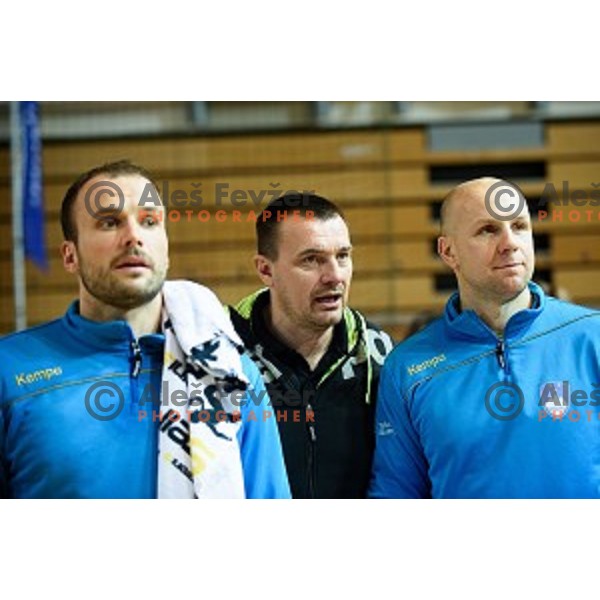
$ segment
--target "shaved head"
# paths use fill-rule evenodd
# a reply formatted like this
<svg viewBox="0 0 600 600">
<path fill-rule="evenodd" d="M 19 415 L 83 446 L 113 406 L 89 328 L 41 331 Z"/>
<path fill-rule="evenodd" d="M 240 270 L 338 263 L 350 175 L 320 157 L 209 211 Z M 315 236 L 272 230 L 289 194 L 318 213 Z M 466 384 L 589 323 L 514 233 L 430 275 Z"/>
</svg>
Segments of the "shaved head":
<svg viewBox="0 0 600 600">
<path fill-rule="evenodd" d="M 530 216 L 524 196 L 516 185 L 501 179 L 486 177 L 464 182 L 453 189 L 444 199 L 441 214 L 441 234 L 438 240 L 438 252 L 441 258 L 456 274 L 462 307 L 500 306 L 518 297 L 522 299 L 527 295 L 527 285 L 532 275 L 534 265 L 533 242 Z"/>
<path fill-rule="evenodd" d="M 468 202 L 480 198 L 484 197 L 489 188 L 494 185 L 503 181 L 499 179 L 490 177 L 484 177 L 467 181 L 457 186 L 450 191 L 444 199 L 441 208 L 440 219 L 441 235 L 452 235 L 456 228 L 456 224 L 460 219 L 461 208 Z"/>
</svg>

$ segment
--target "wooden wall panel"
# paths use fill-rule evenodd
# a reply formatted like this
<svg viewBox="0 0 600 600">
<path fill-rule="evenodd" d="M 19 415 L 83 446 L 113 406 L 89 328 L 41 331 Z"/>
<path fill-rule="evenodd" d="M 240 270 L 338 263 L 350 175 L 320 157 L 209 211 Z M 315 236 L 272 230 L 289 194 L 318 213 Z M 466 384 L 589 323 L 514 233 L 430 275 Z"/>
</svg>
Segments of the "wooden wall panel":
<svg viewBox="0 0 600 600">
<path fill-rule="evenodd" d="M 587 152 L 597 154 L 599 150 L 598 146 L 600 139 L 600 123 L 596 122 L 582 122 L 580 123 L 559 123 L 550 124 L 546 125 L 547 146 L 551 152 L 559 154 L 580 153 Z"/>
<path fill-rule="evenodd" d="M 552 262 L 555 266 L 564 263 L 600 263 L 600 234 L 594 235 L 555 235 L 552 240 L 551 254 Z"/>
<path fill-rule="evenodd" d="M 171 197 L 167 225 L 171 247 L 170 277 L 187 277 L 208 283 L 228 302 L 236 301 L 261 286 L 251 261 L 255 251 L 255 217 L 271 199 L 288 189 L 314 190 L 338 203 L 346 214 L 354 247 L 355 274 L 352 287 L 352 304 L 375 314 L 389 314 L 391 319 L 427 308 L 440 309 L 448 295 L 435 290 L 436 275 L 447 271 L 435 254 L 434 243 L 438 230 L 434 207 L 450 189 L 449 185 L 432 184 L 429 179 L 432 165 L 470 166 L 495 159 L 505 164 L 536 160 L 545 164 L 547 179 L 560 187 L 563 180 L 592 192 L 600 182 L 600 122 L 546 124 L 546 146 L 534 152 L 504 149 L 500 152 L 457 152 L 431 153 L 427 148 L 427 128 L 415 126 L 401 129 L 175 138 L 47 143 L 44 149 L 44 162 L 47 232 L 51 269 L 47 275 L 28 265 L 27 275 L 30 323 L 59 316 L 77 292 L 76 281 L 63 270 L 58 249 L 63 239 L 58 221 L 61 201 L 69 184 L 79 173 L 102 162 L 127 157 L 142 164 L 155 173 L 163 196 Z M 600 304 L 600 243 L 600 206 L 549 206 L 563 215 L 553 214 L 535 224 L 536 233 L 548 235 L 548 252 L 537 263 L 554 273 L 554 282 L 571 292 L 573 297 Z M 12 329 L 11 206 L 8 148 L 0 148 L 0 331 Z M 540 197 L 547 182 L 525 178 L 520 182 L 527 196 Z M 202 200 L 177 208 L 173 194 L 175 190 Z"/>
<path fill-rule="evenodd" d="M 574 301 L 579 301 L 592 299 L 600 299 L 600 266 L 595 268 L 556 268 L 554 271 L 554 285 L 565 288 Z M 600 302 L 596 301 L 596 306 L 600 306 Z"/>
</svg>

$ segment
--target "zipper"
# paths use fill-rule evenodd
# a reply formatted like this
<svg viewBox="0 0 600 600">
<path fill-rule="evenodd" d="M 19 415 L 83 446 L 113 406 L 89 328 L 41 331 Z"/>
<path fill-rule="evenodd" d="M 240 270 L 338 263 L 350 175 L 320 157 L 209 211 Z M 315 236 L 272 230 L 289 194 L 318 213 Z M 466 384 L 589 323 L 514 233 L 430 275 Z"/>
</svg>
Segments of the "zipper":
<svg viewBox="0 0 600 600">
<path fill-rule="evenodd" d="M 503 340 L 499 340 L 496 347 L 496 356 L 498 363 L 500 367 L 504 372 L 508 374 L 509 370 L 507 361 L 505 344 Z"/>
<path fill-rule="evenodd" d="M 139 408 L 138 389 L 138 376 L 140 372 L 142 364 L 142 354 L 140 346 L 136 338 L 131 341 L 131 346 L 133 354 L 133 362 L 131 374 L 131 382 L 130 386 L 131 394 L 131 412 L 133 413 Z"/>
<path fill-rule="evenodd" d="M 314 411 L 311 405 L 307 403 L 306 408 L 306 417 L 307 427 L 309 434 L 309 446 L 307 466 L 308 476 L 308 496 L 312 499 L 316 498 L 316 443 L 317 439 L 314 421 Z"/>
<path fill-rule="evenodd" d="M 134 339 L 131 344 L 133 353 L 133 360 L 134 360 L 132 368 L 132 377 L 136 379 L 139 374 L 142 363 L 142 356 L 141 349 L 137 340 L 138 339 Z"/>
</svg>

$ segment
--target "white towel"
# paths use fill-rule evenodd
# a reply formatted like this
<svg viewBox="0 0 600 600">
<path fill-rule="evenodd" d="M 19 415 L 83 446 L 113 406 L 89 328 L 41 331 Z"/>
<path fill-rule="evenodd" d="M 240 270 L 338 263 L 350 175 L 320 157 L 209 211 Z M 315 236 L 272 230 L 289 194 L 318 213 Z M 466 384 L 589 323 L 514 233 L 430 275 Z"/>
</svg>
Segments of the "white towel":
<svg viewBox="0 0 600 600">
<path fill-rule="evenodd" d="M 165 336 L 165 351 L 163 371 L 163 390 L 168 390 L 168 398 L 161 398 L 161 419 L 159 439 L 158 498 L 245 498 L 242 466 L 237 434 L 241 426 L 239 402 L 249 382 L 243 372 L 240 357 L 243 346 L 217 297 L 206 287 L 188 281 L 167 281 L 163 288 L 163 329 Z"/>
</svg>

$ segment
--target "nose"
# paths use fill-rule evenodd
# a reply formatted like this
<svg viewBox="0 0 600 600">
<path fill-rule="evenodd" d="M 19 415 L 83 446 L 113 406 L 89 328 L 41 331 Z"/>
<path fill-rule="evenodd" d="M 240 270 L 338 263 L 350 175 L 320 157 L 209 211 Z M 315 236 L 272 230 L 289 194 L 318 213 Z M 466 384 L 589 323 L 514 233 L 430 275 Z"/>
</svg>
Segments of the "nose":
<svg viewBox="0 0 600 600">
<path fill-rule="evenodd" d="M 510 223 L 504 223 L 499 241 L 499 245 L 498 249 L 500 253 L 512 252 L 518 249 L 518 243 L 517 236 L 511 227 Z"/>
<path fill-rule="evenodd" d="M 333 284 L 337 285 L 345 280 L 343 267 L 341 267 L 336 259 L 332 257 L 332 259 L 325 261 L 322 270 L 321 275 L 321 279 L 322 283 L 330 285 Z"/>
<path fill-rule="evenodd" d="M 141 229 L 140 225 L 135 218 L 129 217 L 125 223 L 123 229 L 123 235 L 124 245 L 129 248 L 132 247 L 141 247 L 143 244 L 141 233 Z"/>
</svg>

